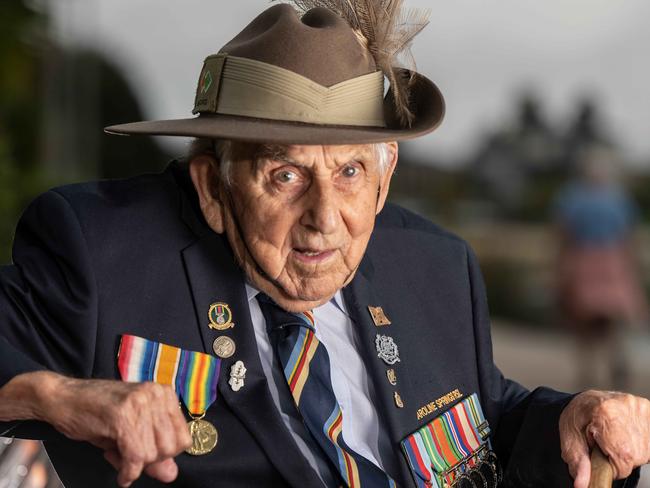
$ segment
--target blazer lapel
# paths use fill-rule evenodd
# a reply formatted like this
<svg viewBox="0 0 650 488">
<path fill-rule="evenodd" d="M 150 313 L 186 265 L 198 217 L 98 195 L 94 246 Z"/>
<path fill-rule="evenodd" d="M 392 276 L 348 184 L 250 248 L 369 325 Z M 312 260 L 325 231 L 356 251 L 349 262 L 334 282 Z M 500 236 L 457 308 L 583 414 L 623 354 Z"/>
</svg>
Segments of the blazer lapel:
<svg viewBox="0 0 650 488">
<path fill-rule="evenodd" d="M 212 354 L 212 341 L 221 334 L 233 339 L 236 345 L 236 353 L 230 358 L 222 360 L 221 374 L 218 385 L 219 394 L 255 438 L 273 464 L 293 486 L 318 486 L 320 480 L 299 450 L 292 436 L 283 421 L 272 399 L 260 361 L 246 296 L 243 274 L 235 262 L 229 246 L 224 238 L 209 231 L 182 252 L 184 262 L 195 307 L 196 317 L 205 352 Z M 234 327 L 223 331 L 209 329 L 208 308 L 214 302 L 224 302 L 231 308 Z M 236 393 L 228 385 L 230 368 L 237 359 L 243 361 L 247 369 L 244 387 Z"/>
<path fill-rule="evenodd" d="M 398 362 L 393 365 L 387 365 L 378 356 L 375 344 L 376 334 L 393 336 L 398 324 L 380 327 L 375 326 L 367 306 L 381 306 L 381 299 L 376 293 L 370 280 L 372 273 L 372 265 L 367 254 L 354 279 L 342 292 L 351 318 L 357 329 L 361 351 L 372 383 L 374 387 L 375 399 L 381 426 L 387 430 L 392 450 L 391 455 L 383 454 L 387 459 L 382 458 L 385 470 L 396 482 L 398 486 L 414 486 L 409 466 L 401 451 L 400 441 L 408 434 L 404 410 L 396 405 L 395 392 L 404 398 L 408 395 L 406 378 L 402 362 Z M 394 369 L 399 383 L 394 386 L 389 383 L 386 372 L 390 368 Z"/>
</svg>

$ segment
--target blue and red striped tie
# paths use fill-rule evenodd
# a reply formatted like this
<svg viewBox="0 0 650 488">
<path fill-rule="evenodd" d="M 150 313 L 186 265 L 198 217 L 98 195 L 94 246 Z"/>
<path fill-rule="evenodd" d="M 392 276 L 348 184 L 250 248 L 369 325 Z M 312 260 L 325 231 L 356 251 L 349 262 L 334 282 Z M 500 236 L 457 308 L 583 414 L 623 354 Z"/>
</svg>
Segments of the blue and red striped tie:
<svg viewBox="0 0 650 488">
<path fill-rule="evenodd" d="M 314 318 L 312 312 L 294 313 L 286 312 L 278 306 L 267 296 L 260 293 L 257 298 L 266 321 L 269 336 L 284 373 L 290 391 L 307 428 L 318 445 L 337 470 L 347 487 L 354 488 L 366 487 L 371 488 L 395 487 L 394 481 L 383 471 L 370 461 L 355 452 L 345 443 L 342 433 L 343 418 L 341 410 L 332 388 L 329 357 L 324 345 L 315 337 Z"/>
</svg>

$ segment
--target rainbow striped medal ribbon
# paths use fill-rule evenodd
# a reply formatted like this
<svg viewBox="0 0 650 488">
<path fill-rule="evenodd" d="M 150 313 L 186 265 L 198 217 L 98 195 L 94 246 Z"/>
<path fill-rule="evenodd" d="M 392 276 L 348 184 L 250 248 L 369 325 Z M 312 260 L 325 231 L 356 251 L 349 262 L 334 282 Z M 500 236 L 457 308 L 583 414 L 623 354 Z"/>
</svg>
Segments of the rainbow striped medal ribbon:
<svg viewBox="0 0 650 488">
<path fill-rule="evenodd" d="M 212 451 L 217 444 L 218 432 L 213 424 L 204 419 L 207 410 L 216 399 L 221 360 L 213 356 L 199 352 L 185 350 L 139 337 L 125 334 L 122 337 L 118 354 L 118 368 L 123 381 L 132 382 L 141 382 L 152 381 L 160 384 L 172 386 L 185 405 L 192 420 L 187 423 L 192 439 L 192 446 L 185 451 L 192 455 L 203 455 Z"/>
</svg>

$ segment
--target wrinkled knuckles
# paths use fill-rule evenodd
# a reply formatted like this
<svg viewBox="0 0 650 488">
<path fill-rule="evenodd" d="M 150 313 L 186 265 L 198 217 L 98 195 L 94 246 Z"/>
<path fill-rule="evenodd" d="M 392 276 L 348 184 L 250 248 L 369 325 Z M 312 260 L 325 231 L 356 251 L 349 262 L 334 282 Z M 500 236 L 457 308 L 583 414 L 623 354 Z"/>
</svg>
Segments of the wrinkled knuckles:
<svg viewBox="0 0 650 488">
<path fill-rule="evenodd" d="M 169 443 L 165 443 L 158 447 L 158 455 L 157 460 L 162 460 L 173 457 L 179 453 L 183 450 L 181 446 L 177 446 L 174 444 Z"/>
<path fill-rule="evenodd" d="M 131 467 L 142 466 L 148 462 L 147 455 L 140 449 L 134 449 L 129 446 L 121 452 L 121 454 L 123 461 L 127 465 Z"/>
<path fill-rule="evenodd" d="M 169 386 L 156 383 L 151 383 L 150 390 L 150 395 L 154 401 L 166 401 L 169 397 L 169 392 L 171 389 Z"/>
</svg>

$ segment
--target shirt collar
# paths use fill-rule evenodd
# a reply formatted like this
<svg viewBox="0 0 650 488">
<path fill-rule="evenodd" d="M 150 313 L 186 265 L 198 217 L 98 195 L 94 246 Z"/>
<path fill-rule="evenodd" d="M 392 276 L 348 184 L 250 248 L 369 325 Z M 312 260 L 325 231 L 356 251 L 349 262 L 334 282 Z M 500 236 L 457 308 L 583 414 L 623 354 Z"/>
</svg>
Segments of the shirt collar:
<svg viewBox="0 0 650 488">
<path fill-rule="evenodd" d="M 344 301 L 342 295 L 341 290 L 338 290 L 329 302 L 333 304 L 339 309 L 346 315 L 348 315 Z M 248 283 L 245 283 L 247 297 L 247 301 L 250 303 L 261 291 Z"/>
</svg>

